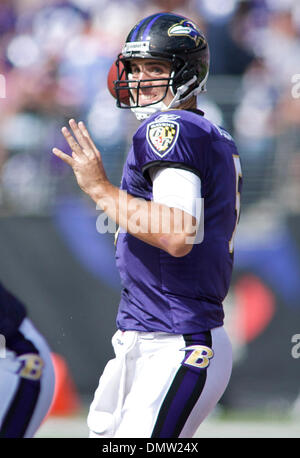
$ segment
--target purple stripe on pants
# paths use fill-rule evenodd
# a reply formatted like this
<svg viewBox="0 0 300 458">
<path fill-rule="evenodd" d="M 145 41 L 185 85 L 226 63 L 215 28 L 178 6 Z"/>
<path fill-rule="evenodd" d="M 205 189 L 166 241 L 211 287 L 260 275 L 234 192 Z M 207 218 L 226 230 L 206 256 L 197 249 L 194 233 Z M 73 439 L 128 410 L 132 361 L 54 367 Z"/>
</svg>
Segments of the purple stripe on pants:
<svg viewBox="0 0 300 458">
<path fill-rule="evenodd" d="M 206 377 L 206 369 L 201 369 L 197 372 L 185 367 L 181 367 L 178 372 L 170 388 L 162 405 L 153 431 L 152 438 L 172 438 L 179 437 L 181 431 L 194 406 L 199 398 L 205 385 Z"/>
<path fill-rule="evenodd" d="M 37 402 L 39 397 L 40 389 L 40 381 L 34 381 L 21 378 L 15 397 L 4 419 L 0 432 L 0 437 L 5 438 L 23 438 L 30 421 Z"/>
</svg>

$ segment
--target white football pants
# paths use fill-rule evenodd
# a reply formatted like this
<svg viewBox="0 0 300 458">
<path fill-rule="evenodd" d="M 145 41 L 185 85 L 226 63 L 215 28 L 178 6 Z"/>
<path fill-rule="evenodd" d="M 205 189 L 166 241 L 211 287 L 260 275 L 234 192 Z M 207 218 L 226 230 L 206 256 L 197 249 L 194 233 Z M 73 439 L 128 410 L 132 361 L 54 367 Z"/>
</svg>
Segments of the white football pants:
<svg viewBox="0 0 300 458">
<path fill-rule="evenodd" d="M 17 337 L 12 346 L 5 349 L 5 354 L 1 354 L 0 363 L 0 438 L 28 438 L 33 437 L 47 413 L 52 401 L 54 390 L 54 384 L 55 376 L 50 351 L 47 344 L 42 336 L 35 328 L 29 319 L 24 319 L 19 328 Z"/>
<path fill-rule="evenodd" d="M 219 327 L 207 332 L 204 341 L 203 335 L 199 338 L 195 335 L 175 335 L 164 333 L 147 333 L 132 331 L 117 331 L 112 340 L 116 357 L 109 361 L 105 368 L 91 405 L 87 421 L 91 438 L 192 438 L 201 423 L 213 409 L 225 391 L 230 378 L 232 366 L 232 347 L 224 328 Z"/>
</svg>

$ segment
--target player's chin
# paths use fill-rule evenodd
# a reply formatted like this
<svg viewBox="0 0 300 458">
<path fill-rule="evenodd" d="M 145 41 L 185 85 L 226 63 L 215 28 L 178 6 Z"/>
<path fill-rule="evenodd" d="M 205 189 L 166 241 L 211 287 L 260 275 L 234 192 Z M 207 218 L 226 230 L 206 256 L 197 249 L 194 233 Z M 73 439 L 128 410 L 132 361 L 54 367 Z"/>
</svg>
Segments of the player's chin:
<svg viewBox="0 0 300 458">
<path fill-rule="evenodd" d="M 152 105 L 158 103 L 161 99 L 161 97 L 157 96 L 142 96 L 142 94 L 139 98 L 138 104 L 143 107 L 144 106 Z"/>
</svg>

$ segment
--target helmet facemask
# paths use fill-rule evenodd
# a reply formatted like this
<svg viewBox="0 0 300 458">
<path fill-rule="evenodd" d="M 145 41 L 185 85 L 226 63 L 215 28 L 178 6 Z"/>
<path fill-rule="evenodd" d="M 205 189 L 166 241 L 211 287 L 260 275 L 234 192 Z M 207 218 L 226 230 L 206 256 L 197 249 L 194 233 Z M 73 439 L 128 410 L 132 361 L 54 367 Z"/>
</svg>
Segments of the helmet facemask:
<svg viewBox="0 0 300 458">
<path fill-rule="evenodd" d="M 153 78 L 138 80 L 133 78 L 131 71 L 131 60 L 142 57 L 139 55 L 129 58 L 125 58 L 120 54 L 116 62 L 118 79 L 114 83 L 115 90 L 117 97 L 117 106 L 120 108 L 130 108 L 139 120 L 145 119 L 156 112 L 174 108 L 200 91 L 205 91 L 205 84 L 208 74 L 199 86 L 196 75 L 189 70 L 189 62 L 183 60 L 173 56 L 172 60 L 158 56 L 146 55 L 142 58 L 152 59 L 160 62 L 165 61 L 171 63 L 170 74 L 168 78 Z M 152 88 L 155 87 L 159 88 L 164 86 L 165 90 L 160 99 L 148 104 L 140 104 L 140 90 L 141 86 Z M 130 105 L 121 102 L 125 90 L 129 95 Z M 173 99 L 166 105 L 164 101 L 170 88 Z M 189 79 L 185 81 L 187 75 Z M 120 63 L 123 64 L 122 69 Z"/>
<path fill-rule="evenodd" d="M 131 63 L 133 59 L 140 58 L 140 56 L 125 59 L 120 54 L 116 62 L 118 79 L 113 82 L 117 97 L 117 106 L 123 108 L 135 108 L 153 105 L 162 101 L 166 96 L 170 87 L 171 87 L 173 78 L 171 74 L 173 70 L 170 70 L 170 75 L 167 77 L 162 77 L 142 79 L 135 79 L 132 74 L 131 67 Z M 140 93 L 141 87 L 150 88 L 166 88 L 160 99 L 150 103 L 141 105 L 140 102 Z M 128 91 L 130 101 L 130 105 L 127 105 L 121 102 L 123 91 Z M 170 62 L 166 59 L 152 58 L 153 60 L 161 62 L 165 61 Z M 124 64 L 121 67 L 120 63 Z"/>
</svg>

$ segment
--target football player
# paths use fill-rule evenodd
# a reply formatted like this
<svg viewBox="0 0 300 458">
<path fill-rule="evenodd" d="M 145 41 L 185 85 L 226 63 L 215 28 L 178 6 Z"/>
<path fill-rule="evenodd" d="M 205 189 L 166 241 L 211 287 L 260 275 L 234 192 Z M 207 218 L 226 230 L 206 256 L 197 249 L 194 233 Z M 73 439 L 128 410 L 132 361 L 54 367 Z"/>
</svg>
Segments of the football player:
<svg viewBox="0 0 300 458">
<path fill-rule="evenodd" d="M 0 409 L 0 438 L 30 438 L 34 436 L 46 415 L 51 404 L 54 392 L 54 370 L 49 347 L 42 335 L 37 331 L 28 317 L 24 305 L 0 283 Z"/>
<path fill-rule="evenodd" d="M 209 71 L 209 48 L 205 37 L 196 24 L 186 18 L 170 13 L 159 13 L 143 19 L 131 30 L 116 63 L 118 77 L 113 84 L 118 107 L 131 109 L 142 123 L 133 137 L 133 142 L 125 163 L 120 190 L 112 185 L 106 176 L 100 154 L 83 123 L 72 119 L 62 131 L 72 150 L 71 156 L 54 147 L 53 152 L 72 167 L 79 185 L 120 227 L 116 243 L 116 260 L 123 285 L 116 323 L 118 328 L 112 341 L 116 357 L 106 364 L 87 417 L 91 437 L 141 437 L 164 438 L 192 437 L 201 423 L 213 409 L 228 385 L 232 367 L 231 343 L 224 328 L 224 312 L 222 304 L 229 288 L 233 264 L 233 240 L 239 216 L 241 184 L 241 167 L 235 143 L 226 131 L 208 121 L 197 107 L 197 95 L 204 91 Z"/>
</svg>

